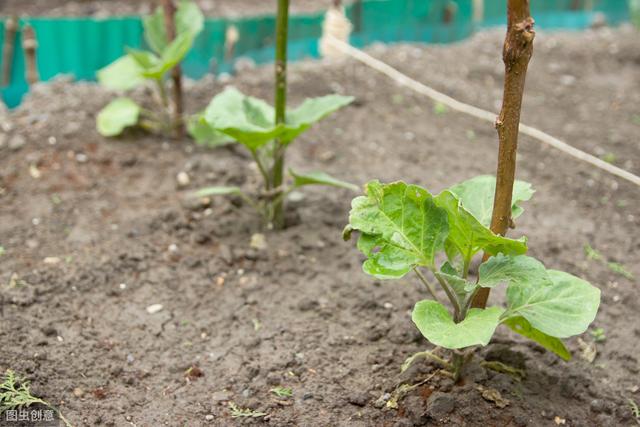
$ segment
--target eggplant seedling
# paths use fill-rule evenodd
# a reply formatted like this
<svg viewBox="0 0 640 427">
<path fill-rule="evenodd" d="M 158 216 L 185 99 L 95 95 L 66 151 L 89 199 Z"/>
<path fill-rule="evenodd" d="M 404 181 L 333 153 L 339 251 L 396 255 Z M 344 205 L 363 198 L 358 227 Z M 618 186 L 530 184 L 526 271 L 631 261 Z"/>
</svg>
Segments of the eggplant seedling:
<svg viewBox="0 0 640 427">
<path fill-rule="evenodd" d="M 195 3 L 188 0 L 181 0 L 175 14 L 175 37 L 170 40 L 167 34 L 163 8 L 159 6 L 154 13 L 143 19 L 144 38 L 151 51 L 130 48 L 126 49 L 127 53 L 106 67 L 100 70 L 97 75 L 99 83 L 110 89 L 121 92 L 126 92 L 142 85 L 148 85 L 155 89 L 156 108 L 150 109 L 145 108 L 128 97 L 118 97 L 101 110 L 97 117 L 97 130 L 101 135 L 109 137 L 120 135 L 127 127 L 137 126 L 154 133 L 169 134 L 182 126 L 182 117 L 176 117 L 173 113 L 180 106 L 173 105 L 168 94 L 167 82 L 170 71 L 177 67 L 192 47 L 195 38 L 204 28 L 204 16 Z"/>
<path fill-rule="evenodd" d="M 452 362 L 448 364 L 457 380 L 466 359 L 457 350 L 479 345 L 487 346 L 499 324 L 503 324 L 515 332 L 534 341 L 565 360 L 569 360 L 571 356 L 561 339 L 584 333 L 595 317 L 600 301 L 600 291 L 589 283 L 568 273 L 547 268 L 539 261 L 527 255 L 527 238 L 511 239 L 495 234 L 490 229 L 496 180 L 491 176 L 480 176 L 457 185 L 436 195 L 419 186 L 398 182 L 386 184 L 371 180 L 366 187 L 366 195 L 353 199 L 348 225 L 345 229 L 345 240 L 355 231 L 360 232 L 357 247 L 367 258 L 363 265 L 364 272 L 379 279 L 399 279 L 413 271 L 425 285 L 432 298 L 416 302 L 411 318 L 426 339 L 436 346 L 454 350 Z M 472 303 L 479 290 L 492 288 L 506 284 L 506 307 L 473 308 Z M 523 211 L 521 203 L 534 195 L 530 184 L 516 180 L 512 196 L 511 217 L 516 219 Z M 491 257 L 479 267 L 478 276 L 474 281 L 470 276 L 470 267 L 475 256 L 483 252 Z M 435 286 L 423 271 L 427 269 L 443 290 L 450 307 L 440 302 Z"/>
<path fill-rule="evenodd" d="M 263 214 L 267 226 L 279 229 L 284 228 L 284 202 L 288 193 L 298 187 L 309 185 L 325 185 L 349 188 L 357 190 L 356 186 L 336 179 L 322 172 L 300 174 L 290 170 L 292 185 L 287 185 L 284 170 L 286 150 L 297 137 L 323 118 L 352 102 L 353 97 L 332 95 L 306 100 L 297 108 L 287 109 L 286 97 L 287 93 L 286 71 L 287 67 L 287 41 L 289 0 L 278 0 L 278 10 L 276 24 L 275 87 L 275 108 L 263 101 L 243 94 L 231 86 L 213 98 L 205 111 L 196 116 L 196 121 L 190 124 L 190 132 L 204 137 L 221 133 L 237 141 L 248 149 L 264 180 L 264 191 L 254 197 L 248 196 L 237 187 L 212 187 L 203 189 L 195 193 L 196 196 L 231 194 L 239 195 Z"/>
</svg>

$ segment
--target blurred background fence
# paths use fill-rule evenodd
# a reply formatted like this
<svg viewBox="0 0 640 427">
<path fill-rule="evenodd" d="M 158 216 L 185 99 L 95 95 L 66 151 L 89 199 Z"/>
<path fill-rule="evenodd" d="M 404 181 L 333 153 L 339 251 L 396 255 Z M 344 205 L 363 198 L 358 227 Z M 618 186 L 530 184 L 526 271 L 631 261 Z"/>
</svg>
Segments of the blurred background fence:
<svg viewBox="0 0 640 427">
<path fill-rule="evenodd" d="M 433 43 L 447 43 L 464 39 L 479 29 L 504 25 L 506 21 L 506 1 L 502 0 L 363 0 L 350 3 L 345 10 L 353 25 L 351 44 L 360 47 L 376 42 L 390 43 L 403 41 Z M 80 80 L 95 80 L 95 72 L 123 54 L 125 46 L 140 47 L 144 45 L 142 24 L 140 17 L 115 17 L 106 19 L 29 17 L 20 20 L 20 28 L 27 22 L 34 28 L 38 43 L 38 69 L 41 80 L 48 80 L 59 74 L 69 74 Z M 275 16 L 257 16 L 237 19 L 209 19 L 183 64 L 185 75 L 196 79 L 208 73 L 231 72 L 238 58 L 249 58 L 257 63 L 271 62 L 274 55 Z M 628 0 L 533 0 L 532 12 L 539 28 L 581 30 L 598 21 L 613 25 L 630 20 Z M 292 16 L 290 21 L 289 54 L 292 60 L 318 56 L 318 45 L 324 13 Z M 25 64 L 21 41 L 21 33 L 19 29 L 15 38 L 9 83 L 0 89 L 3 100 L 10 107 L 16 106 L 29 88 L 25 78 Z M 238 39 L 232 52 L 225 49 L 225 41 L 231 25 L 237 29 Z M 0 46 L 4 46 L 6 16 L 0 23 Z M 485 7 L 474 10 L 482 2 Z"/>
</svg>

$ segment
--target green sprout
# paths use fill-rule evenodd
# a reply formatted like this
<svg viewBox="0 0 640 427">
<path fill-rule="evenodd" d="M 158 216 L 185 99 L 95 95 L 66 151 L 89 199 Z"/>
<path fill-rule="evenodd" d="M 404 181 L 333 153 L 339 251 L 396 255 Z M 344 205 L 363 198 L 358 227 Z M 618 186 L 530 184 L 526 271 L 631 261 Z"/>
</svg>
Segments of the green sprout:
<svg viewBox="0 0 640 427">
<path fill-rule="evenodd" d="M 231 416 L 234 418 L 258 418 L 263 417 L 267 415 L 267 413 L 257 411 L 246 408 L 241 408 L 237 406 L 234 402 L 227 402 L 231 412 Z"/>
<path fill-rule="evenodd" d="M 33 395 L 30 390 L 30 385 L 28 381 L 17 376 L 13 370 L 9 369 L 5 372 L 0 388 L 0 414 L 3 414 L 5 411 L 18 409 L 24 407 L 28 407 L 34 404 L 40 404 L 49 408 L 57 412 L 60 418 L 66 426 L 71 427 L 71 425 L 59 411 L 46 401 Z"/>
<path fill-rule="evenodd" d="M 292 389 L 287 387 L 277 386 L 277 387 L 270 389 L 270 391 L 279 397 L 290 397 L 294 394 L 293 393 Z"/>
</svg>

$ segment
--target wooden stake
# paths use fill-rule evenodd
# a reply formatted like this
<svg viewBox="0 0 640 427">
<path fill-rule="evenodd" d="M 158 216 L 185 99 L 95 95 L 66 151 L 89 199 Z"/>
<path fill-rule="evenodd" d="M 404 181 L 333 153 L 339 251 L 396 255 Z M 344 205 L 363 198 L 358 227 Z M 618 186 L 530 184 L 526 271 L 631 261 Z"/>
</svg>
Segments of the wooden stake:
<svg viewBox="0 0 640 427">
<path fill-rule="evenodd" d="M 2 86 L 7 86 L 10 82 L 12 70 L 15 40 L 18 27 L 18 19 L 15 17 L 9 17 L 5 23 L 5 32 L 2 61 L 3 65 L 2 74 Z"/>
<path fill-rule="evenodd" d="M 533 52 L 533 42 L 535 35 L 533 28 L 534 21 L 530 14 L 530 7 L 529 0 L 508 0 L 508 18 L 507 31 L 503 51 L 503 59 L 505 66 L 505 78 L 502 108 L 495 125 L 498 132 L 499 146 L 496 187 L 491 225 L 491 230 L 496 234 L 505 235 L 512 222 L 511 214 L 512 198 L 516 167 L 516 157 L 521 108 L 528 65 Z M 487 288 L 481 288 L 475 297 L 472 306 L 479 308 L 485 308 L 491 290 Z M 484 261 L 490 257 L 485 253 Z"/>
<path fill-rule="evenodd" d="M 25 55 L 26 73 L 26 79 L 29 85 L 32 85 L 39 81 L 39 77 L 37 67 L 37 41 L 34 28 L 27 24 L 22 28 L 22 43 Z"/>
<path fill-rule="evenodd" d="M 174 110 L 174 124 L 176 131 L 176 137 L 184 137 L 183 108 L 182 73 L 180 64 L 177 64 L 172 70 Z M 162 0 L 162 4 L 164 12 L 165 25 L 167 37 L 167 41 L 170 43 L 174 40 L 176 36 L 175 15 L 176 9 L 172 0 Z"/>
</svg>

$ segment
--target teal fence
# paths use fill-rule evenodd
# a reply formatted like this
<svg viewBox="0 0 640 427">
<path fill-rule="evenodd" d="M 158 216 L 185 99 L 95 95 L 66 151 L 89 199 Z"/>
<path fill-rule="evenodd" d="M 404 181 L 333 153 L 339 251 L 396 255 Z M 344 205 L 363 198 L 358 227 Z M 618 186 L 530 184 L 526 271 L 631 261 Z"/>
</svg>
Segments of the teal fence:
<svg viewBox="0 0 640 427">
<path fill-rule="evenodd" d="M 347 14 L 354 25 L 351 43 L 359 47 L 375 42 L 389 43 L 403 41 L 434 43 L 447 43 L 463 39 L 479 28 L 503 25 L 506 19 L 505 0 L 486 0 L 482 22 L 473 23 L 473 0 L 363 0 L 347 6 Z M 82 18 L 30 18 L 21 20 L 21 25 L 27 22 L 34 28 L 38 41 L 38 68 L 41 80 L 48 80 L 59 74 L 70 74 L 81 80 L 93 80 L 97 71 L 123 54 L 125 46 L 140 47 L 144 45 L 142 23 L 139 17 L 117 17 L 101 20 Z M 274 55 L 274 37 L 275 19 L 272 15 L 246 18 L 224 20 L 218 19 L 208 20 L 183 64 L 184 74 L 197 79 L 207 73 L 230 72 L 239 57 L 249 57 L 257 63 L 271 62 Z M 630 19 L 626 0 L 536 0 L 531 3 L 538 27 L 550 29 L 582 29 L 590 25 L 597 13 L 603 14 L 609 24 L 616 24 Z M 290 17 L 289 56 L 293 60 L 317 56 L 323 13 Z M 12 62 L 12 71 L 9 85 L 0 89 L 0 94 L 7 105 L 11 107 L 18 105 L 23 95 L 28 91 L 20 33 L 17 34 Z M 240 37 L 231 56 L 225 57 L 225 34 L 230 24 L 237 27 Z M 4 42 L 4 22 L 0 21 L 0 47 Z"/>
</svg>

